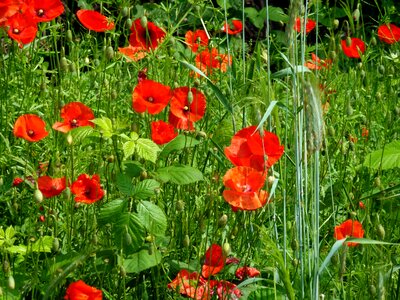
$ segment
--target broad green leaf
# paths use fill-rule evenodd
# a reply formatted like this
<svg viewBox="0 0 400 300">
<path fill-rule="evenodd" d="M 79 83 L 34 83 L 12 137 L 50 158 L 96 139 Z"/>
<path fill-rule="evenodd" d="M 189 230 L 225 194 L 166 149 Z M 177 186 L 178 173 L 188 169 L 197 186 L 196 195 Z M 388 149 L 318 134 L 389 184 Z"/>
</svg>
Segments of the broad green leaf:
<svg viewBox="0 0 400 300">
<path fill-rule="evenodd" d="M 101 224 L 114 223 L 117 218 L 124 212 L 126 211 L 127 205 L 128 204 L 126 200 L 117 199 L 110 202 L 109 202 L 102 206 L 98 215 L 97 219 L 100 225 Z"/>
<path fill-rule="evenodd" d="M 125 174 L 132 178 L 137 177 L 141 174 L 144 169 L 140 163 L 133 161 L 127 161 L 123 162 L 122 168 Z"/>
<path fill-rule="evenodd" d="M 245 13 L 247 17 L 253 24 L 255 26 L 259 29 L 262 29 L 264 26 L 264 22 L 266 18 L 267 17 L 262 15 L 253 7 L 246 7 L 244 10 Z"/>
<path fill-rule="evenodd" d="M 124 157 L 127 158 L 133 155 L 135 151 L 136 144 L 135 142 L 130 140 L 130 141 L 125 142 L 123 145 Z"/>
<path fill-rule="evenodd" d="M 114 237 L 114 242 L 117 247 L 124 250 L 125 253 L 132 253 L 139 250 L 143 243 L 144 239 L 145 232 L 143 226 L 138 218 L 135 214 L 126 212 L 119 215 L 114 224 L 114 231 L 113 229 Z"/>
<path fill-rule="evenodd" d="M 199 144 L 201 142 L 196 139 L 182 134 L 180 135 L 179 135 L 175 138 L 165 145 L 162 151 L 159 156 L 160 159 L 167 157 L 172 151 L 175 151 L 180 150 L 186 148 L 193 147 Z"/>
<path fill-rule="evenodd" d="M 163 236 L 167 228 L 167 219 L 165 214 L 161 208 L 154 204 L 148 201 L 141 201 L 138 205 L 137 209 L 139 218 L 149 233 L 156 236 Z"/>
<path fill-rule="evenodd" d="M 221 8 L 226 9 L 224 8 L 228 9 L 232 6 L 229 0 L 216 0 L 217 3 Z"/>
<path fill-rule="evenodd" d="M 44 236 L 42 237 L 41 237 L 33 244 L 31 248 L 28 249 L 32 251 L 33 252 L 51 252 L 52 247 L 53 243 L 54 237 L 50 236 Z"/>
<path fill-rule="evenodd" d="M 153 179 L 145 179 L 137 184 L 133 189 L 132 193 L 130 196 L 143 200 L 152 197 L 155 193 L 155 189 L 157 189 L 160 187 L 160 183 L 157 181 Z"/>
<path fill-rule="evenodd" d="M 139 138 L 136 142 L 136 147 L 135 149 L 138 156 L 144 159 L 152 162 L 155 163 L 157 159 L 157 154 L 160 150 L 159 146 L 149 139 Z"/>
<path fill-rule="evenodd" d="M 128 175 L 119 173 L 116 177 L 116 183 L 118 188 L 121 192 L 127 196 L 132 196 L 134 190 L 134 186 L 132 182 L 132 180 Z"/>
<path fill-rule="evenodd" d="M 270 6 L 268 6 L 268 11 L 269 19 L 270 21 L 287 23 L 289 20 L 289 19 L 288 15 L 285 14 L 282 8 L 278 7 Z M 266 16 L 267 14 L 267 10 L 265 6 L 260 12 L 260 15 Z"/>
<path fill-rule="evenodd" d="M 123 265 L 127 273 L 139 273 L 145 270 L 155 266 L 159 264 L 161 261 L 162 257 L 160 252 L 156 249 L 153 250 L 152 254 L 149 254 L 149 252 L 146 248 L 142 250 L 129 256 L 129 258 L 125 259 L 123 263 Z"/>
<path fill-rule="evenodd" d="M 363 166 L 371 168 L 377 171 L 380 167 L 383 170 L 387 170 L 400 167 L 400 141 L 396 140 L 388 144 L 383 149 L 375 151 L 366 156 Z"/>
<path fill-rule="evenodd" d="M 73 140 L 75 143 L 80 142 L 86 138 L 86 137 L 94 135 L 99 135 L 99 133 L 95 132 L 93 128 L 90 126 L 80 126 L 82 127 L 73 128 L 75 129 L 71 130 L 71 133 Z"/>
<path fill-rule="evenodd" d="M 203 180 L 203 174 L 196 168 L 189 166 L 171 166 L 163 168 L 157 170 L 158 176 L 163 182 L 171 182 L 180 185 L 188 184 Z"/>
<path fill-rule="evenodd" d="M 8 227 L 5 231 L 5 239 L 7 240 L 11 240 L 15 235 L 15 231 L 13 227 L 12 226 Z"/>
<path fill-rule="evenodd" d="M 14 246 L 7 247 L 6 250 L 10 253 L 14 254 L 18 254 L 25 255 L 27 251 L 27 247 L 24 245 L 12 245 Z"/>
<path fill-rule="evenodd" d="M 100 127 L 100 130 L 104 137 L 111 137 L 113 134 L 113 127 L 112 122 L 109 118 L 105 117 L 101 117 L 103 118 L 96 118 L 90 121 L 93 123 L 99 127 Z"/>
</svg>

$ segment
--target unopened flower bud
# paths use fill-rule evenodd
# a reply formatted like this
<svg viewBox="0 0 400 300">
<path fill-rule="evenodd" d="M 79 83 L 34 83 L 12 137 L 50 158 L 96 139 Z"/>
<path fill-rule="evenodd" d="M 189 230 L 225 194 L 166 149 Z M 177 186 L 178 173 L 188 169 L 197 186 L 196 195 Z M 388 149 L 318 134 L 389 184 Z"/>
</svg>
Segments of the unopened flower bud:
<svg viewBox="0 0 400 300">
<path fill-rule="evenodd" d="M 176 203 L 176 209 L 178 212 L 182 212 L 184 210 L 185 206 L 185 204 L 183 200 L 178 200 Z"/>
<path fill-rule="evenodd" d="M 126 246 L 130 246 L 132 243 L 132 238 L 127 229 L 126 230 L 124 237 L 124 242 Z"/>
<path fill-rule="evenodd" d="M 73 142 L 73 138 L 70 132 L 67 134 L 66 140 L 67 138 L 67 143 L 70 145 L 72 145 Z"/>
<path fill-rule="evenodd" d="M 267 181 L 268 182 L 268 186 L 271 187 L 275 181 L 276 180 L 275 176 L 271 175 L 272 176 L 268 176 Z"/>
<path fill-rule="evenodd" d="M 346 114 L 349 116 L 353 115 L 354 111 L 354 110 L 349 102 L 346 109 Z"/>
<path fill-rule="evenodd" d="M 183 246 L 187 248 L 188 247 L 190 246 L 190 240 L 189 235 L 185 235 L 184 239 L 183 240 Z"/>
<path fill-rule="evenodd" d="M 374 185 L 377 187 L 381 187 L 382 186 L 380 177 L 375 177 L 374 181 Z"/>
<path fill-rule="evenodd" d="M 132 19 L 128 18 L 128 20 L 127 18 L 125 24 L 127 29 L 131 29 L 133 21 L 132 23 Z"/>
<path fill-rule="evenodd" d="M 193 102 L 193 94 L 191 90 L 189 90 L 187 97 L 189 105 L 190 104 Z"/>
<path fill-rule="evenodd" d="M 66 33 L 66 38 L 68 42 L 72 42 L 73 38 L 72 36 L 72 32 L 69 28 Z"/>
<path fill-rule="evenodd" d="M 129 8 L 126 6 L 124 6 L 121 11 L 121 15 L 124 17 L 127 17 L 129 13 Z"/>
<path fill-rule="evenodd" d="M 223 227 L 227 224 L 228 218 L 229 217 L 225 214 L 223 214 L 218 221 L 218 225 L 219 227 Z"/>
<path fill-rule="evenodd" d="M 65 57 L 61 57 L 60 62 L 60 66 L 61 70 L 66 71 L 68 71 L 69 67 L 69 64 L 66 58 Z"/>
<path fill-rule="evenodd" d="M 140 20 L 140 23 L 143 28 L 147 28 L 147 21 L 148 23 L 147 18 L 146 16 L 142 16 Z"/>
<path fill-rule="evenodd" d="M 352 41 L 350 37 L 347 37 L 346 40 L 346 46 L 349 47 L 352 45 Z"/>
<path fill-rule="evenodd" d="M 34 192 L 33 197 L 36 202 L 41 203 L 43 200 L 43 196 L 42 192 L 38 189 L 37 188 Z"/>
<path fill-rule="evenodd" d="M 379 224 L 377 227 L 377 234 L 380 240 L 384 240 L 385 236 L 385 230 L 382 224 Z"/>
<path fill-rule="evenodd" d="M 225 242 L 227 243 L 224 243 L 222 249 L 223 247 L 223 252 L 224 256 L 228 256 L 231 252 L 231 248 L 229 243 Z"/>
<path fill-rule="evenodd" d="M 14 290 L 15 288 L 15 280 L 13 276 L 11 274 L 8 278 L 8 283 L 7 281 L 8 287 L 9 289 Z"/>
<path fill-rule="evenodd" d="M 334 19 L 333 24 L 333 29 L 337 29 L 339 26 L 339 20 L 338 19 Z"/>
<path fill-rule="evenodd" d="M 357 7 L 357 9 L 355 9 L 352 15 L 354 21 L 357 22 L 359 21 L 360 15 L 360 11 Z"/>
<path fill-rule="evenodd" d="M 377 92 L 375 96 L 378 101 L 382 100 L 382 94 L 379 92 Z"/>
<path fill-rule="evenodd" d="M 291 242 L 291 247 L 293 251 L 295 251 L 299 249 L 299 243 L 297 239 L 293 238 Z"/>
<path fill-rule="evenodd" d="M 375 46 L 377 45 L 377 41 L 375 37 L 372 37 L 370 41 L 370 45 Z"/>
<path fill-rule="evenodd" d="M 10 271 L 10 264 L 8 260 L 6 258 L 3 263 L 3 272 L 7 275 Z"/>
<path fill-rule="evenodd" d="M 114 58 L 114 49 L 110 46 L 108 46 L 105 51 L 106 58 L 110 60 Z"/>
<path fill-rule="evenodd" d="M 54 238 L 52 244 L 52 251 L 54 252 L 58 252 L 59 248 L 60 244 L 59 246 L 59 242 L 58 238 Z"/>
<path fill-rule="evenodd" d="M 126 273 L 127 275 L 125 268 L 122 266 L 120 266 L 120 268 L 119 272 L 121 277 L 126 277 Z"/>
</svg>

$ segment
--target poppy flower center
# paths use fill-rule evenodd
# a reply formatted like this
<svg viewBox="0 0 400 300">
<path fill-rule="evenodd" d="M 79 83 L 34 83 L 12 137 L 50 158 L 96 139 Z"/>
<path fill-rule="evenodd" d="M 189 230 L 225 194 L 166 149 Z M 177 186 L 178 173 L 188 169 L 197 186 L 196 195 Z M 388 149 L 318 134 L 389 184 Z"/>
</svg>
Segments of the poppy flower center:
<svg viewBox="0 0 400 300">
<path fill-rule="evenodd" d="M 251 192 L 252 191 L 252 187 L 250 185 L 246 184 L 247 185 L 242 186 L 242 192 Z"/>
<path fill-rule="evenodd" d="M 183 108 L 184 111 L 187 112 L 189 111 L 189 107 L 185 105 Z"/>
<path fill-rule="evenodd" d="M 44 15 L 44 10 L 43 9 L 39 9 L 38 11 L 37 9 L 37 15 L 40 17 Z"/>
<path fill-rule="evenodd" d="M 76 119 L 72 119 L 74 120 L 71 120 L 70 125 L 71 123 L 71 127 L 78 127 L 78 121 Z"/>
<path fill-rule="evenodd" d="M 14 34 L 19 34 L 20 32 L 21 31 L 17 28 L 14 28 L 13 31 Z"/>
<path fill-rule="evenodd" d="M 152 97 L 148 97 L 147 100 L 148 102 L 153 103 L 154 102 L 154 98 Z"/>
<path fill-rule="evenodd" d="M 29 137 L 33 137 L 34 135 L 34 131 L 32 130 L 28 130 L 27 134 L 28 134 Z"/>
</svg>

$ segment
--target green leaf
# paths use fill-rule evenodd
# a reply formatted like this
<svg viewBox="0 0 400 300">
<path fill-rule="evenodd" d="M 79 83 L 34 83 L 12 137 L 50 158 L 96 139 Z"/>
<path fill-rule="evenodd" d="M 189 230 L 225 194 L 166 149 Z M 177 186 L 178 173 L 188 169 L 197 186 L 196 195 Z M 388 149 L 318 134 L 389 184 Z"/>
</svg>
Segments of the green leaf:
<svg viewBox="0 0 400 300">
<path fill-rule="evenodd" d="M 135 151 L 136 145 L 135 141 L 131 141 L 131 140 L 124 143 L 123 146 L 124 157 L 127 158 L 133 155 Z"/>
<path fill-rule="evenodd" d="M 34 243 L 30 249 L 33 252 L 46 252 L 48 253 L 52 251 L 52 248 L 54 237 L 50 236 L 44 236 L 42 237 L 41 237 Z"/>
<path fill-rule="evenodd" d="M 194 138 L 182 134 L 180 135 L 179 135 L 175 138 L 165 145 L 162 151 L 159 156 L 160 159 L 165 158 L 173 151 L 181 150 L 181 149 L 193 147 L 199 144 L 201 142 Z"/>
<path fill-rule="evenodd" d="M 246 7 L 244 10 L 245 13 L 247 18 L 250 19 L 250 20 L 253 24 L 255 26 L 259 29 L 262 29 L 264 26 L 264 22 L 266 18 L 266 16 L 264 16 L 260 15 L 258 11 L 255 8 L 251 7 Z"/>
<path fill-rule="evenodd" d="M 380 167 L 383 170 L 387 170 L 400 167 L 400 141 L 395 140 L 385 146 L 385 148 L 380 150 L 375 151 L 366 156 L 363 166 L 368 167 L 377 171 Z"/>
<path fill-rule="evenodd" d="M 127 206 L 128 202 L 125 200 L 117 199 L 110 202 L 109 202 L 102 206 L 98 215 L 97 219 L 100 225 L 101 224 L 114 223 L 117 218 L 124 212 L 126 211 Z"/>
<path fill-rule="evenodd" d="M 270 21 L 287 23 L 289 20 L 289 19 L 288 15 L 285 14 L 282 8 L 278 7 L 270 6 L 268 6 L 268 11 L 269 19 Z M 265 6 L 260 12 L 260 15 L 266 16 L 267 14 L 267 10 Z"/>
<path fill-rule="evenodd" d="M 160 150 L 159 146 L 149 139 L 139 138 L 136 142 L 136 152 L 138 156 L 144 159 L 152 162 L 155 163 L 157 159 L 157 154 Z"/>
<path fill-rule="evenodd" d="M 171 166 L 163 168 L 157 170 L 158 176 L 162 182 L 166 182 L 170 181 L 171 182 L 180 185 L 190 184 L 199 181 L 203 180 L 203 174 L 196 168 L 189 166 Z"/>
<path fill-rule="evenodd" d="M 75 129 L 71 130 L 71 133 L 74 143 L 80 142 L 86 138 L 86 137 L 94 135 L 95 131 L 94 130 L 91 126 L 80 126 L 82 127 L 73 128 Z M 95 134 L 98 135 L 98 133 Z"/>
<path fill-rule="evenodd" d="M 148 201 L 141 201 L 138 205 L 137 209 L 138 213 L 138 217 L 149 233 L 155 236 L 163 236 L 167 228 L 167 219 L 165 214 L 161 208 L 154 204 Z"/>
<path fill-rule="evenodd" d="M 134 190 L 134 186 L 132 182 L 132 180 L 128 175 L 119 173 L 116 177 L 116 183 L 118 188 L 121 192 L 127 196 L 132 196 Z"/>
<path fill-rule="evenodd" d="M 217 4 L 222 8 L 224 9 L 224 8 L 228 9 L 232 6 L 231 5 L 229 0 L 216 0 Z"/>
<path fill-rule="evenodd" d="M 158 250 L 154 249 L 152 254 L 149 254 L 149 252 L 146 248 L 142 250 L 129 256 L 129 258 L 125 259 L 123 263 L 123 265 L 127 273 L 140 273 L 140 272 L 155 266 L 159 264 L 161 262 L 161 258 L 162 258 L 161 254 Z"/>
<path fill-rule="evenodd" d="M 312 72 L 305 66 L 297 65 L 299 66 L 294 66 L 293 70 L 291 67 L 290 67 L 280 70 L 276 72 L 271 75 L 271 78 L 278 78 L 295 74 L 296 73 L 301 73 Z"/>
<path fill-rule="evenodd" d="M 100 131 L 103 135 L 105 137 L 109 138 L 114 134 L 113 131 L 113 126 L 112 122 L 109 118 L 105 117 L 101 117 L 103 118 L 96 118 L 90 121 L 93 123 L 99 127 L 100 127 Z"/>
<path fill-rule="evenodd" d="M 143 226 L 138 218 L 135 214 L 126 212 L 121 214 L 120 214 L 118 218 L 114 224 L 114 243 L 119 249 L 123 249 L 127 253 L 132 253 L 138 251 L 143 244 L 145 232 Z"/>
<path fill-rule="evenodd" d="M 133 189 L 131 196 L 143 200 L 152 197 L 155 193 L 155 189 L 157 189 L 160 187 L 160 183 L 157 181 L 153 179 L 145 179 L 137 184 Z"/>
<path fill-rule="evenodd" d="M 6 250 L 10 253 L 14 254 L 18 254 L 25 255 L 27 251 L 27 247 L 24 245 L 12 245 L 14 246 L 7 247 Z"/>
<path fill-rule="evenodd" d="M 11 240 L 15 235 L 15 231 L 13 227 L 12 226 L 8 227 L 5 231 L 5 239 L 7 240 Z"/>
</svg>

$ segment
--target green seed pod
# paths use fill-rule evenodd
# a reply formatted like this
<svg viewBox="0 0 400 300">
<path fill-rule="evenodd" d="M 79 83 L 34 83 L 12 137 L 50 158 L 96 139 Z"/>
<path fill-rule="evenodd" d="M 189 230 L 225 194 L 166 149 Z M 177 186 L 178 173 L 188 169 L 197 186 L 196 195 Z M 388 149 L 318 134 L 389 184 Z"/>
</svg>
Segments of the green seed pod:
<svg viewBox="0 0 400 300">
<path fill-rule="evenodd" d="M 374 182 L 374 184 L 375 186 L 380 188 L 382 186 L 380 177 L 375 177 Z"/>
<path fill-rule="evenodd" d="M 377 236 L 378 236 L 380 240 L 384 240 L 385 236 L 385 230 L 382 224 L 379 224 L 377 227 Z"/>
<path fill-rule="evenodd" d="M 340 24 L 338 19 L 334 19 L 333 24 L 333 29 L 337 29 L 338 28 Z"/>
<path fill-rule="evenodd" d="M 223 253 L 226 257 L 227 256 L 231 253 L 231 247 L 229 243 L 227 241 L 225 244 L 224 242 L 222 249 L 223 247 Z"/>
<path fill-rule="evenodd" d="M 127 18 L 125 24 L 126 28 L 130 30 L 132 26 L 133 22 L 132 23 L 132 19 L 128 18 L 128 20 Z"/>
<path fill-rule="evenodd" d="M 60 62 L 60 66 L 61 70 L 66 71 L 68 71 L 69 67 L 69 64 L 66 58 L 65 57 L 61 57 Z"/>
<path fill-rule="evenodd" d="M 147 18 L 146 16 L 142 16 L 140 20 L 140 23 L 143 28 L 147 28 L 147 24 L 148 24 Z"/>
<path fill-rule="evenodd" d="M 225 214 L 223 214 L 218 221 L 218 227 L 220 227 L 221 228 L 226 226 L 228 220 L 228 216 Z"/>
<path fill-rule="evenodd" d="M 372 37 L 370 41 L 370 45 L 375 46 L 377 45 L 377 41 L 375 37 Z"/>
<path fill-rule="evenodd" d="M 37 188 L 34 192 L 33 197 L 35 201 L 39 203 L 43 202 L 43 196 L 42 192 L 38 189 Z"/>
<path fill-rule="evenodd" d="M 114 58 L 114 49 L 110 46 L 108 46 L 105 51 L 106 58 L 110 60 Z"/>
<path fill-rule="evenodd" d="M 183 246 L 187 248 L 190 246 L 190 240 L 189 235 L 185 235 L 184 239 L 183 240 Z"/>
<path fill-rule="evenodd" d="M 8 278 L 8 282 L 7 285 L 8 283 L 8 288 L 12 290 L 16 289 L 15 288 L 15 280 L 13 276 L 11 274 Z"/>
<path fill-rule="evenodd" d="M 2 269 L 3 267 L 3 272 L 7 275 L 10 271 L 10 264 L 8 260 L 6 258 L 3 262 Z"/>
<path fill-rule="evenodd" d="M 121 11 L 121 15 L 124 17 L 127 17 L 129 14 L 129 9 L 126 5 L 125 7 L 123 7 Z"/>
<path fill-rule="evenodd" d="M 72 42 L 73 41 L 72 32 L 69 28 L 66 33 L 66 38 L 68 42 Z"/>
<path fill-rule="evenodd" d="M 58 238 L 54 238 L 53 240 L 52 247 L 52 251 L 54 252 L 58 252 L 59 250 L 59 246 L 60 246 Z"/>
</svg>

